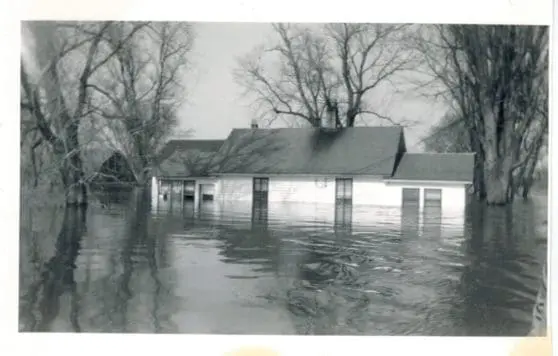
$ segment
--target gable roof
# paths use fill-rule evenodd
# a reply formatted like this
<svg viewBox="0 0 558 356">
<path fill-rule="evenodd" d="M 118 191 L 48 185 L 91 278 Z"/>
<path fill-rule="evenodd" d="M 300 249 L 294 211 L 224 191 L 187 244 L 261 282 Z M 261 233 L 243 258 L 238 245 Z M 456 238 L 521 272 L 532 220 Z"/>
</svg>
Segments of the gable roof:
<svg viewBox="0 0 558 356">
<path fill-rule="evenodd" d="M 472 183 L 474 171 L 475 157 L 473 153 L 405 153 L 402 158 L 392 179 L 401 180 L 420 180 L 443 181 L 460 181 Z"/>
<path fill-rule="evenodd" d="M 217 152 L 225 140 L 219 140 L 179 139 L 174 139 L 168 141 L 166 145 L 162 149 L 158 158 L 158 162 L 162 162 L 168 158 L 174 153 L 178 151 L 182 151 L 183 152 L 187 151 L 194 150 L 202 152 Z"/>
<path fill-rule="evenodd" d="M 325 130 L 318 128 L 243 129 L 234 129 L 214 157 L 218 165 L 212 172 L 219 174 L 336 174 L 392 176 L 398 151 L 403 139 L 403 129 L 397 125 L 387 127 L 354 127 L 337 130 Z"/>
<path fill-rule="evenodd" d="M 213 154 L 219 150 L 225 140 L 170 140 L 162 150 L 159 156 L 155 171 L 159 174 L 170 177 L 175 176 L 203 176 L 207 175 L 207 165 Z"/>
<path fill-rule="evenodd" d="M 94 176 L 93 182 L 98 183 L 111 183 L 130 184 L 137 183 L 137 179 L 131 168 L 129 163 L 124 154 L 117 150 L 115 150 L 111 156 L 104 161 L 97 171 L 98 175 Z"/>
</svg>

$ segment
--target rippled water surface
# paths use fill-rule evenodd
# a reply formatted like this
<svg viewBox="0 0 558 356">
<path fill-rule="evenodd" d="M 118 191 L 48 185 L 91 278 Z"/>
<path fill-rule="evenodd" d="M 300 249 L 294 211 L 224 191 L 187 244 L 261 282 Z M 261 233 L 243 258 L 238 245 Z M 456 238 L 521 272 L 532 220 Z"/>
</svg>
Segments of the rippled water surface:
<svg viewBox="0 0 558 356">
<path fill-rule="evenodd" d="M 44 211 L 31 213 L 32 219 L 22 218 L 20 261 L 20 331 L 41 331 L 274 334 L 424 335 L 526 335 L 530 325 L 530 315 L 542 262 L 546 254 L 546 205 L 542 199 L 516 203 L 512 209 L 490 208 L 472 205 L 465 216 L 447 216 L 434 207 L 426 207 L 422 215 L 412 206 L 403 208 L 355 207 L 332 215 L 332 206 L 292 205 L 254 209 L 236 205 L 217 209 L 210 203 L 197 211 L 190 207 L 171 207 L 155 213 L 146 212 L 142 202 L 132 200 L 103 207 L 91 206 L 86 210 Z"/>
</svg>

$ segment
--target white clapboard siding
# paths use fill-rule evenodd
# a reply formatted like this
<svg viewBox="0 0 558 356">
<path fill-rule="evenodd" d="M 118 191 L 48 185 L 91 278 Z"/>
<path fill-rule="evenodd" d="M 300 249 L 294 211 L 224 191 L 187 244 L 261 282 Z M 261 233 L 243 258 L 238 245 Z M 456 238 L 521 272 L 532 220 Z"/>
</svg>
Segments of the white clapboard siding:
<svg viewBox="0 0 558 356">
<path fill-rule="evenodd" d="M 219 199 L 224 202 L 229 201 L 252 201 L 252 193 L 253 181 L 252 177 L 224 177 L 221 178 L 218 191 Z"/>
<path fill-rule="evenodd" d="M 360 178 L 353 178 L 353 204 L 356 205 L 390 206 L 400 206 L 402 201 L 402 191 L 401 187 L 391 185 L 387 185 L 382 181 L 371 178 Z"/>
<path fill-rule="evenodd" d="M 271 177 L 269 181 L 269 202 L 292 202 L 315 203 L 334 203 L 335 199 L 335 178 L 298 177 Z"/>
</svg>

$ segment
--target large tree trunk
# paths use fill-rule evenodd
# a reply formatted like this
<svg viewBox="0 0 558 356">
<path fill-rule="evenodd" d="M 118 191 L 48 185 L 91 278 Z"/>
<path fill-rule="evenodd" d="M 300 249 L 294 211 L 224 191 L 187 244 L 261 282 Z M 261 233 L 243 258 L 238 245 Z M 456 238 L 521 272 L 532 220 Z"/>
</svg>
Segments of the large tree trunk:
<svg viewBox="0 0 558 356">
<path fill-rule="evenodd" d="M 71 185 L 68 189 L 66 197 L 66 204 L 69 206 L 87 205 L 88 200 L 87 193 L 87 189 L 85 184 L 77 182 Z"/>
<path fill-rule="evenodd" d="M 478 200 L 484 200 L 486 197 L 486 189 L 484 175 L 484 160 L 482 152 L 477 152 L 475 158 L 474 175 L 473 179 L 474 191 Z"/>
<path fill-rule="evenodd" d="M 137 181 L 138 186 L 142 187 L 146 187 L 148 185 L 150 176 L 149 172 L 149 168 L 151 163 L 147 157 L 148 148 L 146 143 L 147 139 L 146 139 L 141 135 L 136 134 L 134 137 L 135 152 L 137 155 L 137 170 L 135 173 Z"/>
<path fill-rule="evenodd" d="M 523 199 L 528 199 L 529 193 L 532 186 L 534 182 L 533 176 L 538 162 L 538 158 L 540 154 L 541 149 L 543 145 L 544 134 L 541 135 L 536 144 L 537 144 L 533 157 L 529 159 L 525 166 L 523 167 L 524 171 L 522 172 L 521 179 L 522 179 L 521 184 L 523 188 L 522 195 Z"/>
<path fill-rule="evenodd" d="M 509 195 L 510 189 L 512 165 L 513 161 L 513 153 L 511 144 L 513 123 L 510 117 L 506 117 L 505 104 L 501 102 L 485 111 L 483 116 L 484 130 L 484 178 L 486 190 L 486 202 L 490 205 L 504 205 L 509 203 L 514 198 Z M 504 100 L 502 95 L 502 101 Z"/>
<path fill-rule="evenodd" d="M 522 182 L 522 188 L 523 186 L 522 195 L 523 199 L 528 199 L 530 190 L 534 182 L 534 181 L 533 177 L 536 166 L 537 161 L 534 159 L 532 159 L 528 168 L 527 167 L 527 171 L 522 177 L 523 181 Z M 538 157 L 538 154 L 534 157 Z"/>
<path fill-rule="evenodd" d="M 84 177 L 85 177 L 79 144 L 78 133 L 79 125 L 75 119 L 74 122 L 70 124 L 66 131 L 67 143 L 67 149 L 70 153 L 70 157 L 66 160 L 65 169 L 65 174 L 67 178 L 65 179 L 67 192 L 66 197 L 66 205 L 87 205 L 88 199 L 87 192 L 87 188 L 85 184 Z"/>
<path fill-rule="evenodd" d="M 503 205 L 507 204 L 509 200 L 507 184 L 504 183 L 505 179 L 503 174 L 489 176 L 486 180 L 486 200 L 487 204 L 492 205 Z"/>
<path fill-rule="evenodd" d="M 132 209 L 142 216 L 144 218 L 145 216 L 150 210 L 151 205 L 150 190 L 148 186 L 140 186 L 134 188 L 131 193 L 131 199 Z"/>
<path fill-rule="evenodd" d="M 486 191 L 486 202 L 490 205 L 503 205 L 509 203 L 514 198 L 509 195 L 510 180 L 512 163 L 510 155 L 498 156 L 490 150 L 488 150 L 486 159 L 484 163 L 484 179 Z"/>
<path fill-rule="evenodd" d="M 65 186 L 66 194 L 66 206 L 76 206 L 87 205 L 88 200 L 87 189 L 84 181 L 83 183 L 83 171 L 77 171 L 72 167 L 67 166 L 63 171 Z"/>
</svg>

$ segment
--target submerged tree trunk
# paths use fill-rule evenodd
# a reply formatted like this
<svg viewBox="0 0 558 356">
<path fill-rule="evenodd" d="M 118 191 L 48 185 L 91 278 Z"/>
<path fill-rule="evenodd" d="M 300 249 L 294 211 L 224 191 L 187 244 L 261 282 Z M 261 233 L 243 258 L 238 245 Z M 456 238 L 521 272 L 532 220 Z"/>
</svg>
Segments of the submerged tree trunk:
<svg viewBox="0 0 558 356">
<path fill-rule="evenodd" d="M 486 188 L 484 176 L 484 160 L 483 153 L 478 151 L 475 157 L 474 174 L 473 180 L 474 192 L 478 200 L 484 200 L 486 197 Z"/>
<path fill-rule="evenodd" d="M 485 161 L 484 178 L 486 190 L 486 202 L 490 205 L 502 205 L 510 203 L 513 199 L 509 192 L 511 181 L 510 179 L 511 175 L 511 157 L 500 157 L 495 159 L 488 159 Z"/>
<path fill-rule="evenodd" d="M 150 194 L 150 190 L 147 184 L 144 186 L 139 186 L 134 188 L 132 192 L 131 201 L 132 206 L 134 210 L 140 214 L 145 214 L 149 212 L 151 204 Z"/>
<path fill-rule="evenodd" d="M 83 205 L 87 205 L 88 201 L 87 188 L 84 183 L 77 182 L 79 183 L 75 183 L 68 187 L 68 190 L 66 196 L 66 203 L 68 206 Z"/>
<path fill-rule="evenodd" d="M 521 184 L 523 188 L 522 195 L 523 199 L 527 199 L 529 195 L 530 190 L 534 182 L 534 175 L 541 149 L 543 145 L 543 140 L 544 136 L 542 133 L 537 141 L 537 145 L 535 149 L 533 157 L 526 163 L 527 167 L 523 166 L 523 171 L 521 177 Z"/>
<path fill-rule="evenodd" d="M 85 177 L 78 136 L 79 123 L 75 120 L 72 121 L 66 131 L 67 140 L 66 141 L 66 151 L 70 152 L 68 158 L 65 162 L 64 174 L 68 177 L 65 179 L 67 192 L 66 195 L 66 204 L 71 206 L 74 205 L 87 205 L 88 200 L 87 189 L 85 182 Z"/>
<path fill-rule="evenodd" d="M 532 159 L 532 162 L 530 162 L 530 166 L 527 168 L 527 172 L 523 175 L 521 184 L 522 184 L 523 189 L 522 190 L 522 196 L 524 200 L 528 199 L 530 190 L 534 182 L 534 181 L 533 177 L 536 166 L 536 161 Z"/>
<path fill-rule="evenodd" d="M 459 25 L 436 25 L 437 36 L 432 36 L 432 31 L 425 29 L 423 36 L 418 35 L 417 47 L 426 58 L 425 62 L 434 78 L 440 81 L 447 90 L 448 98 L 454 103 L 458 114 L 464 121 L 469 130 L 471 148 L 482 160 L 483 172 L 475 171 L 475 189 L 478 197 L 482 197 L 482 186 L 486 188 L 486 203 L 490 205 L 502 205 L 512 202 L 521 185 L 525 184 L 527 193 L 531 182 L 514 173 L 526 163 L 533 147 L 533 134 L 545 126 L 547 121 L 548 83 L 548 28 L 541 26 L 481 26 Z M 436 88 L 434 95 L 438 96 L 440 91 Z M 533 158 L 538 160 L 538 152 Z"/>
</svg>

